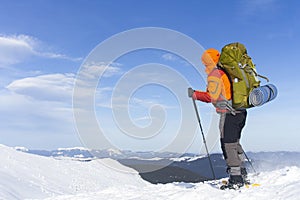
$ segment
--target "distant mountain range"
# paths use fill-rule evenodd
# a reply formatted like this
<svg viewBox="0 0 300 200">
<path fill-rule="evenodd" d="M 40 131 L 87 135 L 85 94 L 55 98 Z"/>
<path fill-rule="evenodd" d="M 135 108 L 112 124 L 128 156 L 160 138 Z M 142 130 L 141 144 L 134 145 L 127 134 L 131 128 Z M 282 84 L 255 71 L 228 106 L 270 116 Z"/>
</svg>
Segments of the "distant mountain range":
<svg viewBox="0 0 300 200">
<path fill-rule="evenodd" d="M 31 150 L 21 147 L 17 147 L 14 149 L 33 154 L 61 159 L 69 159 L 87 162 L 92 160 L 104 158 L 110 158 L 116 160 L 126 166 L 133 168 L 138 171 L 142 178 L 152 183 L 188 182 L 201 182 L 213 179 L 211 169 L 207 158 L 205 155 L 200 156 L 192 153 L 181 154 L 169 152 L 144 152 L 122 151 L 114 149 L 98 150 L 90 150 L 82 147 L 68 148 L 60 148 L 56 150 L 49 151 L 43 150 Z M 254 167 L 257 172 L 275 170 L 287 166 L 296 166 L 300 167 L 300 152 L 287 152 L 281 151 L 279 152 L 261 152 L 255 153 L 251 152 L 247 153 Z M 227 177 L 226 170 L 226 165 L 224 160 L 222 154 L 212 154 L 211 159 L 213 163 L 216 178 L 220 178 Z M 249 172 L 253 172 L 252 168 L 245 162 Z"/>
<path fill-rule="evenodd" d="M 123 150 L 123 151 L 116 149 L 95 150 L 91 150 L 86 148 L 81 147 L 67 148 L 60 148 L 56 150 L 46 151 L 48 150 L 32 150 L 22 147 L 15 147 L 16 150 L 33 154 L 49 157 L 59 158 L 61 157 L 78 158 L 78 160 L 104 158 L 111 158 L 116 160 L 121 159 L 148 159 L 152 160 L 168 158 L 166 159 L 174 159 L 186 157 L 188 159 L 197 155 L 188 153 L 183 155 L 177 153 L 165 152 L 135 152 L 127 150 Z"/>
</svg>

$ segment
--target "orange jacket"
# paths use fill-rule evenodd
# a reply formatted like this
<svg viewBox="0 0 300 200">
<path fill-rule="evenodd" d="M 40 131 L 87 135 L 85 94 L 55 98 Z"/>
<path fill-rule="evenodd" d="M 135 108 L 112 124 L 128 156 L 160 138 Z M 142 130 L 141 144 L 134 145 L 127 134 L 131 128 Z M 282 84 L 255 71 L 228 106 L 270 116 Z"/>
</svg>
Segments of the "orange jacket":
<svg viewBox="0 0 300 200">
<path fill-rule="evenodd" d="M 215 67 L 205 71 L 208 73 L 207 80 L 207 90 L 206 92 L 200 91 L 195 91 L 194 94 L 194 99 L 209 103 L 211 103 L 210 102 L 214 104 L 217 110 L 217 112 L 225 112 L 227 111 L 223 109 L 225 108 L 219 108 L 217 103 L 231 100 L 231 94 L 232 96 L 231 89 L 231 84 L 227 76 L 224 71 Z"/>
</svg>

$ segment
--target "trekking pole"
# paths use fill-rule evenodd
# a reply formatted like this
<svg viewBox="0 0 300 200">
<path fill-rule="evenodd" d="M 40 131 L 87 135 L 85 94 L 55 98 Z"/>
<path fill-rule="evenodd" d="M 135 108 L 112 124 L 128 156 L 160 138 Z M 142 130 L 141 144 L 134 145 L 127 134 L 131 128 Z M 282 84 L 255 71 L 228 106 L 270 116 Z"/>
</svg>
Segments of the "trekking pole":
<svg viewBox="0 0 300 200">
<path fill-rule="evenodd" d="M 243 152 L 247 160 L 250 164 L 251 167 L 255 174 L 257 174 L 257 173 L 251 161 L 245 152 L 244 150 Z"/>
<path fill-rule="evenodd" d="M 206 151 L 209 162 L 213 177 L 214 180 L 216 180 L 216 178 L 212 163 L 209 152 L 207 147 L 206 140 L 204 135 L 203 130 L 200 119 L 200 117 L 196 104 L 195 100 L 192 98 L 193 103 L 195 111 L 197 118 L 198 123 L 199 125 L 203 140 L 203 142 L 205 146 Z M 195 91 L 191 88 L 188 88 L 188 91 L 189 97 L 192 97 L 192 93 Z"/>
</svg>

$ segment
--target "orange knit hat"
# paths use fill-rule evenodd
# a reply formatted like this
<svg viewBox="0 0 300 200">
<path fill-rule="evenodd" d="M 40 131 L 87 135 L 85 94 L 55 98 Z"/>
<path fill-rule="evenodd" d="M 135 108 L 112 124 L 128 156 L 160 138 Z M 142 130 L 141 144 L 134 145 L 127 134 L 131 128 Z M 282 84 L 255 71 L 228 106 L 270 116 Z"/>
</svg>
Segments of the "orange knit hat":
<svg viewBox="0 0 300 200">
<path fill-rule="evenodd" d="M 207 66 L 210 65 L 214 65 L 214 66 L 218 63 L 220 56 L 220 54 L 218 50 L 211 48 L 209 49 L 207 49 L 203 54 L 201 59 L 202 59 L 203 64 Z"/>
</svg>

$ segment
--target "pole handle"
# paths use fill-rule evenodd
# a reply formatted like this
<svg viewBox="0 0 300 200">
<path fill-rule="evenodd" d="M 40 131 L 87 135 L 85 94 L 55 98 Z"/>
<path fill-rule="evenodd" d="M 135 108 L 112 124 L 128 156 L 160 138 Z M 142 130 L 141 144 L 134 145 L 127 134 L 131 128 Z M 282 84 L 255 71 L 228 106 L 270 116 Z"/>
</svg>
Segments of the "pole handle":
<svg viewBox="0 0 300 200">
<path fill-rule="evenodd" d="M 192 98 L 195 91 L 191 88 L 188 88 L 188 97 Z"/>
</svg>

